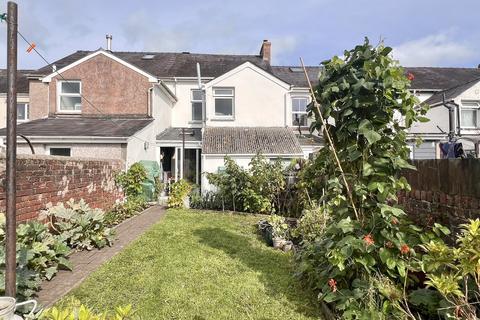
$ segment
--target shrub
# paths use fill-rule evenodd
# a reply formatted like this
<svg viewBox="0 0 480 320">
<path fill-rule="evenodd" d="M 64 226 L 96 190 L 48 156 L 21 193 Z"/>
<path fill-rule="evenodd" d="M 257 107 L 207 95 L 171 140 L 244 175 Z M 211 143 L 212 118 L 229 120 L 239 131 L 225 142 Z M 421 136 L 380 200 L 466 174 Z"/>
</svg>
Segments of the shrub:
<svg viewBox="0 0 480 320">
<path fill-rule="evenodd" d="M 311 129 L 330 133 L 331 141 L 327 139 L 328 146 L 320 150 L 319 154 L 302 175 L 302 181 L 311 198 L 321 205 L 320 209 L 330 219 L 324 228 L 306 227 L 304 222 L 303 245 L 299 257 L 299 272 L 307 283 L 320 292 L 319 298 L 330 306 L 338 316 L 347 319 L 413 317 L 408 304 L 408 289 L 418 281 L 414 273 L 420 271 L 416 258 L 421 254 L 421 237 L 425 232 L 408 221 L 405 212 L 396 205 L 396 195 L 401 190 L 410 190 L 405 178 L 399 176 L 400 170 L 412 168 L 408 163 L 409 151 L 406 141 L 407 130 L 414 121 L 427 121 L 422 115 L 427 110 L 416 107 L 417 101 L 414 95 L 409 92 L 409 82 L 402 68 L 389 56 L 392 49 L 384 46 L 372 47 L 366 39 L 364 44 L 344 53 L 344 58 L 335 57 L 324 62 L 318 85 L 315 89 L 315 101 L 308 106 L 309 114 L 316 117 Z M 336 156 L 342 166 L 340 170 Z"/>
<path fill-rule="evenodd" d="M 207 177 L 210 183 L 216 187 L 216 191 L 218 195 L 222 200 L 222 209 L 237 211 L 260 213 L 273 213 L 280 207 L 279 202 L 279 196 L 285 187 L 285 180 L 282 165 L 280 161 L 271 162 L 259 153 L 251 161 L 249 165 L 249 169 L 243 169 L 233 160 L 229 157 L 225 157 L 225 170 L 219 173 L 208 173 Z"/>
<path fill-rule="evenodd" d="M 104 214 L 101 209 L 93 209 L 88 206 L 82 198 L 77 204 L 72 198 L 66 204 L 60 203 L 52 207 L 45 211 L 46 215 L 50 218 L 52 228 L 57 234 L 59 238 L 66 243 L 69 247 L 81 250 L 85 249 L 90 250 L 94 248 L 101 248 L 112 243 L 113 239 L 113 233 L 111 229 L 107 227 Z"/>
<path fill-rule="evenodd" d="M 203 194 L 201 194 L 199 190 L 194 190 L 190 195 L 190 207 L 196 209 L 223 210 L 224 206 L 223 200 L 220 195 L 216 192 L 209 191 Z"/>
<path fill-rule="evenodd" d="M 135 197 L 130 197 L 124 202 L 116 204 L 112 209 L 105 214 L 105 221 L 108 226 L 113 226 L 118 224 L 127 219 L 137 215 L 141 212 L 148 207 L 148 204 L 142 196 Z"/>
<path fill-rule="evenodd" d="M 185 201 L 187 198 L 192 189 L 192 186 L 186 181 L 182 179 L 173 183 L 170 187 L 170 191 L 167 205 L 168 205 L 169 208 L 183 208 L 185 204 Z"/>
<path fill-rule="evenodd" d="M 467 224 L 461 225 L 461 232 L 457 236 L 457 247 L 449 246 L 440 240 L 436 239 L 428 241 L 423 247 L 426 253 L 422 258 L 422 269 L 426 272 L 427 278 L 426 284 L 430 287 L 436 289 L 444 299 L 442 299 L 425 290 L 416 293 L 414 302 L 423 301 L 428 301 L 430 305 L 443 306 L 441 309 L 445 318 L 477 319 L 480 314 L 480 309 L 478 305 L 480 302 L 480 219 L 472 220 Z"/>
<path fill-rule="evenodd" d="M 17 290 L 19 298 L 29 298 L 38 290 L 42 279 L 50 280 L 55 275 L 59 269 L 66 269 L 71 270 L 71 263 L 67 260 L 67 256 L 70 250 L 63 241 L 52 235 L 44 225 L 35 221 L 17 226 Z M 5 262 L 5 234 L 4 230 L 5 224 L 5 218 L 3 214 L 0 214 L 0 295 L 4 294 Z"/>
<path fill-rule="evenodd" d="M 147 178 L 147 173 L 145 168 L 142 164 L 137 162 L 133 164 L 126 172 L 121 172 L 116 176 L 115 180 L 118 185 L 121 186 L 124 192 L 127 197 L 131 196 L 134 197 L 142 195 L 142 184 Z"/>
</svg>

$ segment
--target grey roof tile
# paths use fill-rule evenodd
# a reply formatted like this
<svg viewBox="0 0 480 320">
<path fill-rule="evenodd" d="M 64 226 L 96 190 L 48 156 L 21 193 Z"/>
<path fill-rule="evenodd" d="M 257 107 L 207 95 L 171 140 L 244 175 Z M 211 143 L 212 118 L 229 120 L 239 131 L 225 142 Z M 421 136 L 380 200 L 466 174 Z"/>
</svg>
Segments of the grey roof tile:
<svg viewBox="0 0 480 320">
<path fill-rule="evenodd" d="M 450 101 L 454 99 L 467 90 L 476 84 L 480 81 L 480 77 L 476 78 L 467 82 L 448 89 L 446 90 L 439 91 L 423 102 L 423 104 L 432 105 L 441 102 L 445 99 L 445 101 Z"/>
<path fill-rule="evenodd" d="M 179 128 L 175 127 L 173 128 L 168 128 L 166 129 L 156 136 L 157 141 L 182 141 L 183 139 L 182 128 Z M 193 128 L 185 128 L 185 141 L 191 141 L 198 142 L 202 141 L 201 130 L 202 129 L 197 128 L 191 129 Z"/>
<path fill-rule="evenodd" d="M 291 129 L 283 127 L 207 127 L 204 132 L 202 152 L 206 154 L 255 154 L 259 152 L 263 154 L 288 155 L 297 155 L 302 153 L 301 146 L 294 133 Z"/>
<path fill-rule="evenodd" d="M 35 120 L 19 124 L 17 127 L 17 133 L 22 134 L 28 137 L 41 136 L 52 136 L 72 137 L 76 136 L 89 137 L 129 137 L 138 131 L 144 128 L 154 120 L 152 119 L 136 119 L 114 118 L 99 118 L 73 117 L 71 118 L 48 118 Z M 6 136 L 6 127 L 0 130 L 0 136 Z"/>
<path fill-rule="evenodd" d="M 29 91 L 29 83 L 27 78 L 26 75 L 27 74 L 32 72 L 32 70 L 18 70 L 17 75 L 17 93 L 28 93 Z M 6 93 L 7 91 L 7 70 L 5 69 L 0 69 L 0 92 L 2 93 Z"/>
</svg>

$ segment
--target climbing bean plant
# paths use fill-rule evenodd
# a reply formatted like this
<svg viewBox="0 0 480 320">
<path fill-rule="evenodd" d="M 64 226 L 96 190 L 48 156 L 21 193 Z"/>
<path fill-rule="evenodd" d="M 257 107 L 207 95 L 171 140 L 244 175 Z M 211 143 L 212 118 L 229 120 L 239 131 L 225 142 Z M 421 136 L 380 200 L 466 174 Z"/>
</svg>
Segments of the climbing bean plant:
<svg viewBox="0 0 480 320">
<path fill-rule="evenodd" d="M 418 101 L 409 91 L 410 81 L 415 75 L 406 75 L 404 70 L 391 57 L 391 48 L 381 45 L 373 47 L 366 38 L 364 43 L 345 53 L 343 57 L 335 57 L 322 63 L 323 68 L 314 92 L 316 102 L 309 105 L 309 114 L 315 119 L 310 130 L 325 133 L 327 129 L 332 139 L 302 175 L 302 181 L 314 201 L 320 204 L 319 213 L 330 222 L 316 235 L 309 234 L 298 257 L 300 274 L 316 289 L 322 302 L 328 304 L 333 312 L 345 319 L 371 319 L 401 317 L 411 317 L 409 306 L 407 288 L 416 280 L 412 273 L 419 270 L 416 258 L 422 230 L 409 222 L 404 211 L 396 205 L 398 191 L 410 189 L 406 179 L 399 175 L 401 170 L 414 168 L 408 163 L 409 151 L 406 140 L 407 131 L 415 121 L 429 121 L 424 116 L 426 108 L 417 107 Z M 349 197 L 338 165 L 334 158 L 334 150 L 338 155 L 348 184 L 351 190 L 356 212 Z M 324 128 L 320 113 L 327 123 Z"/>
</svg>

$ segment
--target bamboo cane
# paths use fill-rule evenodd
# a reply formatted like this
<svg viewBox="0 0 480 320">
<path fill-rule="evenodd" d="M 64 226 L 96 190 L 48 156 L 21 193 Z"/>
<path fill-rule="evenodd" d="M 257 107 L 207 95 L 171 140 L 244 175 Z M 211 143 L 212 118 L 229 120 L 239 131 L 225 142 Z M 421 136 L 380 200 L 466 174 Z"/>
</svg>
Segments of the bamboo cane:
<svg viewBox="0 0 480 320">
<path fill-rule="evenodd" d="M 326 125 L 326 123 L 320 110 L 319 104 L 317 102 L 312 85 L 305 67 L 303 59 L 300 56 L 301 65 L 308 83 L 310 92 L 314 106 L 318 113 L 323 126 L 323 130 L 328 141 L 330 145 L 339 170 L 341 174 L 346 190 L 357 220 L 359 220 L 359 216 L 353 198 L 349 185 L 347 181 L 340 161 L 338 157 L 336 149 L 332 139 Z"/>
</svg>

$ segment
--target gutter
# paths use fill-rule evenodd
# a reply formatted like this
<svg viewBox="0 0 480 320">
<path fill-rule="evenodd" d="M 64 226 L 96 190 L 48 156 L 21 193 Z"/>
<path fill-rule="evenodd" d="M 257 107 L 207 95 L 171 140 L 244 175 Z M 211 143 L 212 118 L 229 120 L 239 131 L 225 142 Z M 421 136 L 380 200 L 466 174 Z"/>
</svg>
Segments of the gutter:
<svg viewBox="0 0 480 320">
<path fill-rule="evenodd" d="M 129 137 L 103 137 L 81 136 L 70 136 L 72 137 L 65 136 L 61 137 L 57 136 L 31 136 L 27 138 L 29 138 L 32 143 L 67 143 L 65 142 L 72 143 L 126 143 Z M 25 143 L 21 139 L 18 143 Z M 4 140 L 4 136 L 0 138 L 2 140 Z"/>
</svg>

